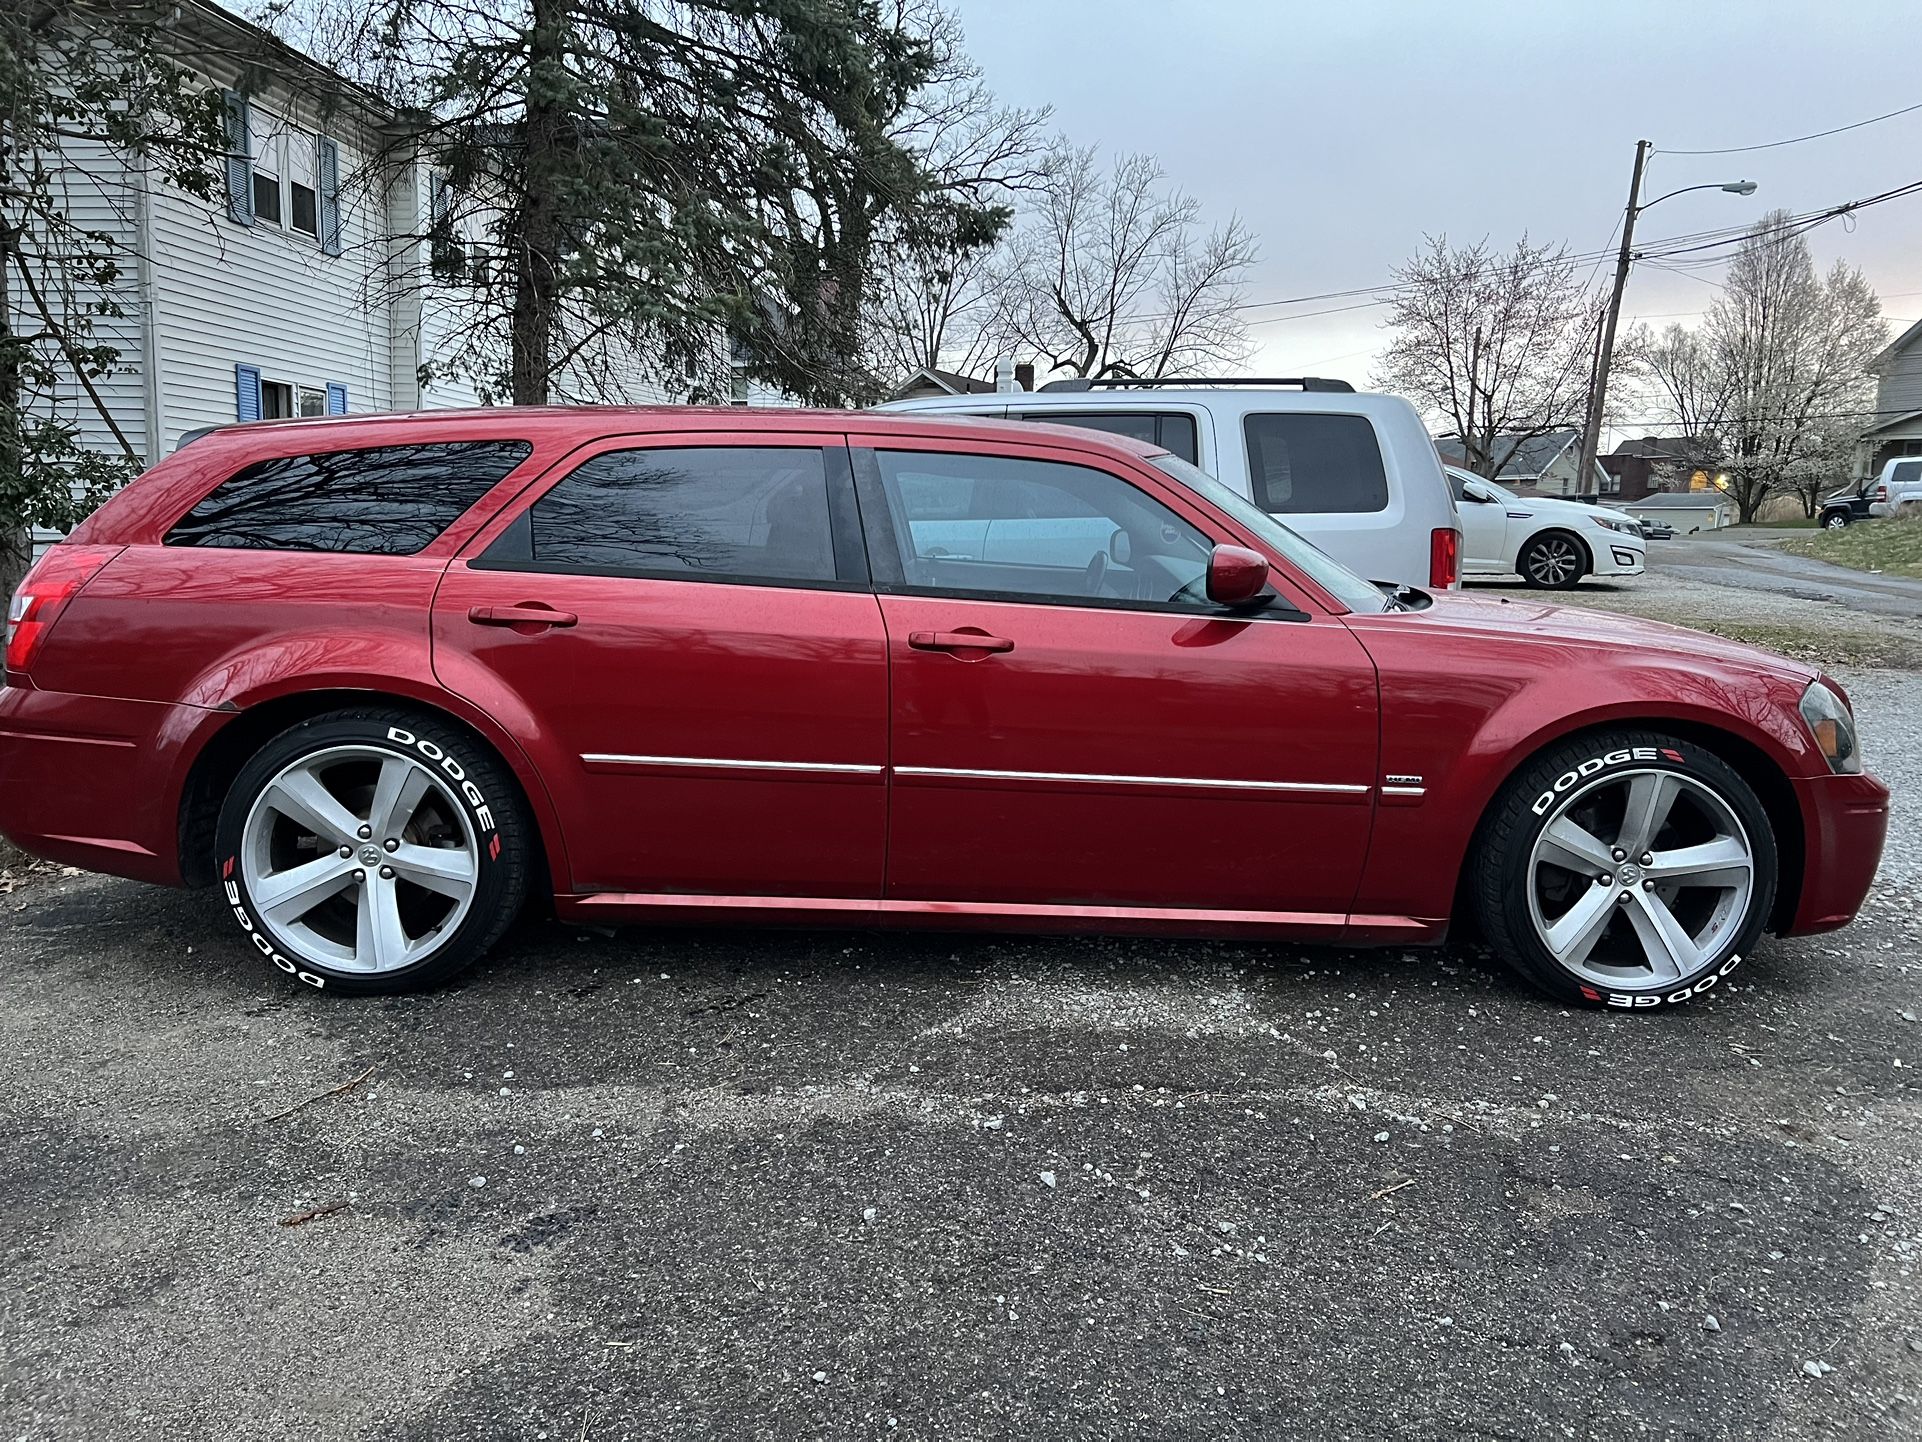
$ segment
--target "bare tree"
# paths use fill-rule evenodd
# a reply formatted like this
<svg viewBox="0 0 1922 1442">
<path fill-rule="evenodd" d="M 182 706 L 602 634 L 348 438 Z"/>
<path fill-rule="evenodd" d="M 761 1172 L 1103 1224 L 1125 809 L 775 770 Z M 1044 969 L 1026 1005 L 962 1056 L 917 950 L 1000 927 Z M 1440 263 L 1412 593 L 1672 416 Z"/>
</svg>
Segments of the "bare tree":
<svg viewBox="0 0 1922 1442">
<path fill-rule="evenodd" d="M 1656 338 L 1640 332 L 1631 343 L 1631 366 L 1653 389 L 1665 415 L 1692 437 L 1712 442 L 1742 522 L 1750 522 L 1774 494 L 1797 494 L 1806 515 L 1813 517 L 1823 493 L 1844 478 L 1850 452 L 1872 412 L 1874 383 L 1866 366 L 1888 341 L 1878 299 L 1861 273 L 1838 261 L 1824 277 L 1817 274 L 1808 242 L 1786 212 L 1777 211 L 1750 231 L 1732 260 L 1722 294 L 1693 333 L 1673 326 Z"/>
<path fill-rule="evenodd" d="M 1241 314 L 1242 282 L 1259 255 L 1255 239 L 1237 217 L 1205 234 L 1200 231 L 1200 202 L 1167 185 L 1160 165 L 1149 155 L 1124 155 L 1105 171 L 1098 168 L 1094 150 L 1059 147 L 1031 214 L 1018 224 L 997 267 L 993 283 L 1003 309 L 995 325 L 1004 346 L 1038 354 L 1047 369 L 1085 377 L 1151 377 L 1229 369 L 1245 361 L 1249 346 Z"/>
<path fill-rule="evenodd" d="M 1426 248 L 1396 272 L 1397 287 L 1385 324 L 1394 334 L 1375 376 L 1377 385 L 1407 397 L 1459 437 L 1472 471 L 1493 478 L 1529 439 L 1581 422 L 1591 367 L 1597 306 L 1564 246 L 1531 245 L 1525 234 L 1510 254 L 1497 253 L 1485 239 L 1469 247 L 1450 247 L 1445 236 L 1427 238 Z"/>
<path fill-rule="evenodd" d="M 958 24 L 935 0 L 896 0 L 895 30 L 922 36 L 935 55 L 927 83 L 911 96 L 889 131 L 897 146 L 918 157 L 934 193 L 971 203 L 967 208 L 946 212 L 929 206 L 912 229 L 889 223 L 873 248 L 866 343 L 871 371 L 888 383 L 925 366 L 974 375 L 995 357 L 997 341 L 990 324 L 997 313 L 991 248 L 1021 197 L 1045 179 L 1050 146 L 1043 131 L 1052 111 L 1001 106 L 985 85 L 977 65 L 963 52 Z"/>
</svg>

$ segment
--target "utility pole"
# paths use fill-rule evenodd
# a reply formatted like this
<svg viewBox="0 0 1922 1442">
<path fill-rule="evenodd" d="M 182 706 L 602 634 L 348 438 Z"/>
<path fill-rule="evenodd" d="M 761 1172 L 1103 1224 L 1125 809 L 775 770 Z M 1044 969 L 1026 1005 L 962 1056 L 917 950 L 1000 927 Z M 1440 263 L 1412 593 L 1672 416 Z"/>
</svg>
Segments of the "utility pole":
<svg viewBox="0 0 1922 1442">
<path fill-rule="evenodd" d="M 1650 142 L 1641 139 L 1637 144 L 1611 297 L 1605 314 L 1593 380 L 1589 395 L 1578 473 L 1578 485 L 1585 491 L 1595 466 L 1613 349 L 1625 287 L 1631 263 L 1633 230 L 1640 207 L 1640 194 L 1646 159 L 1651 146 Z"/>
</svg>

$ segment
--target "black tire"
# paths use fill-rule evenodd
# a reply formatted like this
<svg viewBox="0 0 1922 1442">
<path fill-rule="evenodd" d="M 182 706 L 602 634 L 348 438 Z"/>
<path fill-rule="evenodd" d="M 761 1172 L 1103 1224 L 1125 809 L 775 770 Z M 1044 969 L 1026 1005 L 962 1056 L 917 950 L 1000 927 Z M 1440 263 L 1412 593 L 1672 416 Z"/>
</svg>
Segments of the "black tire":
<svg viewBox="0 0 1922 1442">
<path fill-rule="evenodd" d="M 1525 584 L 1533 588 L 1565 590 L 1575 588 L 1593 566 L 1586 547 L 1580 539 L 1565 531 L 1548 531 L 1531 538 L 1524 545 L 1518 557 L 1518 570 Z"/>
<path fill-rule="evenodd" d="M 350 994 L 376 994 L 425 989 L 444 982 L 483 957 L 513 922 L 528 894 L 534 863 L 535 837 L 513 778 L 498 757 L 459 728 L 424 711 L 372 705 L 329 712 L 299 723 L 272 739 L 242 768 L 222 804 L 216 832 L 215 872 L 227 904 L 256 950 L 287 976 L 314 988 Z M 441 936 L 430 929 L 418 941 L 433 940 L 421 956 L 386 971 L 356 971 L 328 963 L 259 913 L 241 858 L 248 818 L 261 794 L 292 765 L 341 747 L 362 748 L 371 754 L 361 763 L 378 771 L 380 751 L 401 756 L 426 768 L 446 789 L 435 792 L 439 817 L 448 835 L 458 830 L 449 810 L 459 810 L 458 849 L 471 852 L 472 888 L 465 914 Z M 324 854 L 317 832 L 306 853 L 317 859 Z M 340 896 L 354 895 L 351 884 Z"/>
<path fill-rule="evenodd" d="M 1564 1004 L 1654 1011 L 1711 991 L 1750 954 L 1772 911 L 1777 885 L 1777 848 L 1766 810 L 1741 776 L 1717 755 L 1691 742 L 1658 733 L 1619 729 L 1586 735 L 1554 747 L 1528 762 L 1497 797 L 1483 821 L 1469 858 L 1469 886 L 1485 936 L 1500 955 L 1534 986 Z M 1554 818 L 1563 799 L 1616 775 L 1648 771 L 1671 772 L 1707 789 L 1728 806 L 1747 835 L 1753 878 L 1745 914 L 1730 917 L 1699 964 L 1673 979 L 1649 984 L 1585 977 L 1561 964 L 1543 939 L 1535 922 L 1530 857 L 1538 840 Z"/>
<path fill-rule="evenodd" d="M 1822 529 L 1839 529 L 1844 528 L 1850 524 L 1852 518 L 1849 512 L 1845 510 L 1838 510 L 1824 514 L 1821 521 Z"/>
</svg>

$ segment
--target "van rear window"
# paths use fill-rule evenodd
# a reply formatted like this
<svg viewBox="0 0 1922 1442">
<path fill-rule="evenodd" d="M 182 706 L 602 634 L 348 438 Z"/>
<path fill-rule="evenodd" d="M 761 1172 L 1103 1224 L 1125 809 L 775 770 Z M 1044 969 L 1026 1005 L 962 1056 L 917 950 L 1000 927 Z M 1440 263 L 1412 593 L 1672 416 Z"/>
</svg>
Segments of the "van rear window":
<svg viewBox="0 0 1922 1442">
<path fill-rule="evenodd" d="M 415 444 L 280 457 L 253 463 L 219 485 L 182 518 L 164 538 L 166 545 L 409 556 L 426 547 L 532 452 L 532 443 L 517 440 Z"/>
<path fill-rule="evenodd" d="M 1387 509 L 1388 492 L 1380 446 L 1371 422 L 1364 416 L 1308 413 L 1249 414 L 1243 419 L 1252 495 L 1259 506 L 1273 514 L 1360 513 Z"/>
<path fill-rule="evenodd" d="M 1020 418 L 1028 421 L 1076 426 L 1130 437 L 1162 448 L 1193 464 L 1198 464 L 1197 426 L 1193 416 L 1183 412 L 1135 412 L 1115 411 L 1067 412 L 1042 410 L 1024 413 Z"/>
</svg>

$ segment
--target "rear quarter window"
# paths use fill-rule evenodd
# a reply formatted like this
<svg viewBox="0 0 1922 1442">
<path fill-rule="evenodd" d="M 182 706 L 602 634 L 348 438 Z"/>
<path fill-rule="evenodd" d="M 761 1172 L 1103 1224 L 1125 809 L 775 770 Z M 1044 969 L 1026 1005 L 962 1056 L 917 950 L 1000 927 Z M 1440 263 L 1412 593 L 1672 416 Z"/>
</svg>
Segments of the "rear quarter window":
<svg viewBox="0 0 1922 1442">
<path fill-rule="evenodd" d="M 532 444 L 521 439 L 471 442 L 437 442 L 278 457 L 254 463 L 223 482 L 182 517 L 163 539 L 166 545 L 406 556 L 424 549 L 532 452 Z"/>
<path fill-rule="evenodd" d="M 1373 425 L 1365 416 L 1305 413 L 1248 414 L 1243 422 L 1253 499 L 1266 511 L 1277 514 L 1359 513 L 1384 511 L 1388 504 L 1388 491 L 1380 445 Z"/>
</svg>

